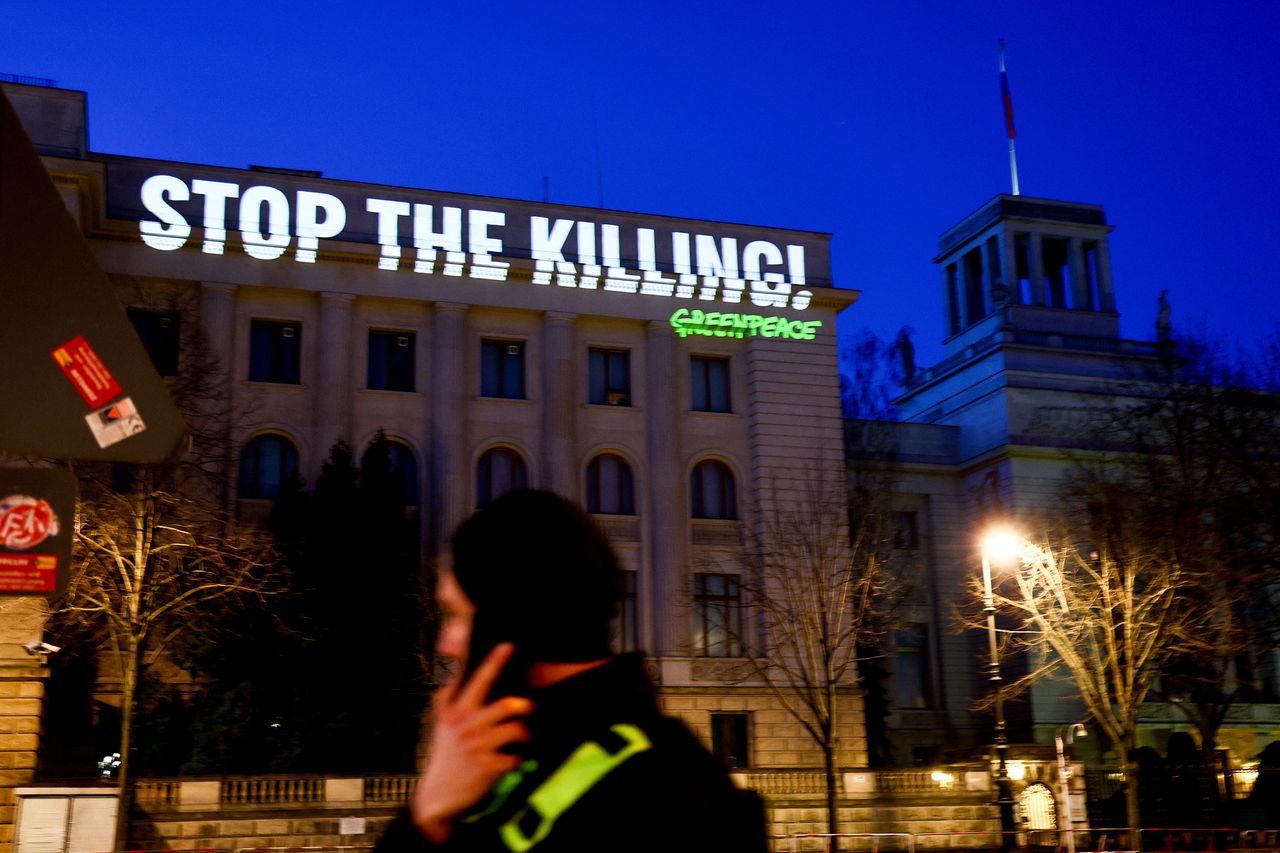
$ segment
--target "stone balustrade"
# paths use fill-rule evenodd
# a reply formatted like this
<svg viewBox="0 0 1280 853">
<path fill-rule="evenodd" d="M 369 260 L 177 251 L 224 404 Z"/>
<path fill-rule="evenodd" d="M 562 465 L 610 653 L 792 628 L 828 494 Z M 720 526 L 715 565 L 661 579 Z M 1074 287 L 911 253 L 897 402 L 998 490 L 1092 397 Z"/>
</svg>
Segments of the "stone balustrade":
<svg viewBox="0 0 1280 853">
<path fill-rule="evenodd" d="M 180 779 L 141 778 L 137 784 L 135 802 L 144 810 L 158 812 L 218 811 L 262 808 L 277 809 L 306 809 L 323 808 L 346 809 L 393 806 L 405 802 L 416 777 L 409 774 L 349 778 L 295 775 L 286 775 Z"/>
</svg>

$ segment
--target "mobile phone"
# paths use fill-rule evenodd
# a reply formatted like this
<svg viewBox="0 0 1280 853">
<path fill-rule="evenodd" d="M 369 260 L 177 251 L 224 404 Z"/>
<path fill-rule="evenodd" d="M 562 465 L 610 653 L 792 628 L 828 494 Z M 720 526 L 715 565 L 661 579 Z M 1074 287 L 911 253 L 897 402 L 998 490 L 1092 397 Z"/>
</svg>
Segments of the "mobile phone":
<svg viewBox="0 0 1280 853">
<path fill-rule="evenodd" d="M 472 677 L 479 666 L 499 643 L 514 641 L 502 628 L 504 620 L 485 619 L 483 615 L 477 614 L 472 625 L 466 665 L 463 675 L 464 681 Z M 520 645 L 516 644 L 513 654 L 502 668 L 494 682 L 485 701 L 489 703 L 506 696 L 527 696 L 530 690 L 528 676 L 531 662 L 523 653 Z"/>
</svg>

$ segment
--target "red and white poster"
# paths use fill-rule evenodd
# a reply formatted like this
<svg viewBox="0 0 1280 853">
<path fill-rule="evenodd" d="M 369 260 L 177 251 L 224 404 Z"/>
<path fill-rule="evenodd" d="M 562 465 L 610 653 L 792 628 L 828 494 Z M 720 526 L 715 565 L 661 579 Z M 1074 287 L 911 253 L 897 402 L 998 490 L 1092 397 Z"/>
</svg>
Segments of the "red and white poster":
<svg viewBox="0 0 1280 853">
<path fill-rule="evenodd" d="M 25 468 L 0 466 L 0 595 L 55 595 L 65 588 L 70 559 L 76 485 L 74 476 L 66 469 L 48 468 Z"/>
<path fill-rule="evenodd" d="M 83 336 L 78 336 L 50 352 L 53 358 L 91 409 L 99 408 L 120 394 L 122 389 L 105 365 Z"/>
</svg>

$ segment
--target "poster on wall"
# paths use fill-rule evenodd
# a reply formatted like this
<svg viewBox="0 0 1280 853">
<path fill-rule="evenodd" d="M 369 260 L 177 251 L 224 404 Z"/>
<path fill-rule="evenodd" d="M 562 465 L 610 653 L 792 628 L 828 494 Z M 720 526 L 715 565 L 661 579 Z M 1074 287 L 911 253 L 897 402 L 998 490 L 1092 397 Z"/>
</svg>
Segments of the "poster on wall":
<svg viewBox="0 0 1280 853">
<path fill-rule="evenodd" d="M 70 561 L 76 496 L 76 480 L 69 471 L 59 468 L 30 468 L 0 467 L 0 596 L 21 595 L 56 596 L 66 589 Z"/>
</svg>

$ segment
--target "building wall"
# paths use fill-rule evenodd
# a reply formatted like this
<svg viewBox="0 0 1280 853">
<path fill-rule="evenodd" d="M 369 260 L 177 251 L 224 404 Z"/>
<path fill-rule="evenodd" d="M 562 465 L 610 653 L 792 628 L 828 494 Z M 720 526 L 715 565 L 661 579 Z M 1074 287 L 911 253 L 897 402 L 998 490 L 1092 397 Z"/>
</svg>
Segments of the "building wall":
<svg viewBox="0 0 1280 853">
<path fill-rule="evenodd" d="M 629 226 L 702 233 L 730 227 L 742 244 L 751 239 L 809 246 L 814 282 L 772 282 L 766 287 L 811 294 L 811 305 L 758 305 L 749 282 L 738 303 L 568 287 L 558 274 L 543 279 L 533 258 L 504 257 L 511 267 L 505 281 L 415 271 L 411 245 L 395 261 L 371 238 L 323 241 L 314 264 L 295 261 L 296 237 L 284 256 L 270 261 L 249 256 L 231 219 L 222 237 L 196 223 L 182 248 L 164 252 L 143 242 L 139 200 L 120 197 L 120 186 L 145 174 L 192 168 L 211 179 L 310 191 L 397 197 L 426 192 L 325 180 L 320 174 L 193 167 L 60 148 L 45 158 L 56 185 L 126 307 L 180 307 L 186 343 L 198 328 L 213 359 L 209 372 L 224 395 L 211 405 L 229 414 L 237 448 L 262 435 L 284 435 L 297 449 L 301 477 L 313 483 L 335 440 L 346 440 L 359 456 L 379 430 L 412 450 L 420 492 L 424 556 L 442 552 L 449 534 L 477 503 L 476 469 L 481 455 L 496 446 L 515 450 L 527 466 L 528 482 L 585 501 L 587 464 L 600 452 L 617 453 L 629 463 L 634 478 L 636 515 L 597 517 L 638 577 L 639 644 L 651 653 L 665 694 L 684 702 L 753 714 L 752 728 L 766 743 L 751 752 L 767 767 L 814 760 L 772 701 L 728 678 L 696 647 L 690 574 L 700 571 L 739 572 L 771 501 L 788 499 L 771 484 L 840 478 L 841 436 L 834 320 L 857 294 L 827 287 L 826 235 L 490 199 L 531 215 L 608 218 Z M 821 321 L 814 340 L 678 335 L 669 318 L 680 306 Z M 300 331 L 300 379 L 295 385 L 253 381 L 249 377 L 253 320 L 292 322 Z M 369 330 L 412 333 L 414 344 L 414 387 L 410 392 L 368 389 Z M 482 339 L 517 340 L 524 346 L 525 393 L 522 399 L 494 399 L 480 395 Z M 690 475 L 705 460 L 721 461 L 734 474 L 738 511 L 732 520 L 690 519 Z M 594 345 L 622 349 L 630 354 L 630 407 L 594 405 L 587 401 L 588 349 Z M 718 356 L 729 360 L 731 412 L 692 411 L 690 364 L 693 356 Z M 867 762 L 859 693 L 849 692 L 842 727 L 842 762 L 853 767 Z M 263 517 L 270 502 L 237 496 L 238 462 L 231 461 L 222 492 L 249 519 Z M 65 109 L 48 127 L 40 110 L 29 106 L 23 113 L 34 138 L 67 136 Z M 461 205 L 486 201 L 451 195 Z M 706 735 L 707 721 L 690 719 Z"/>
</svg>

